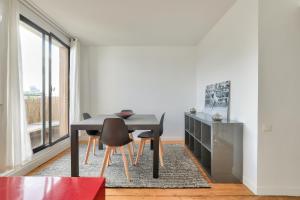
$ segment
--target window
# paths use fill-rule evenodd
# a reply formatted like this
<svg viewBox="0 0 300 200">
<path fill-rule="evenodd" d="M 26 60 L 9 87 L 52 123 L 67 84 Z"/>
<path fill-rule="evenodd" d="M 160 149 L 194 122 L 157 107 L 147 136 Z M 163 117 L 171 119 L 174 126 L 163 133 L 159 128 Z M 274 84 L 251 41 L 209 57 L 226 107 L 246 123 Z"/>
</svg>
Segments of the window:
<svg viewBox="0 0 300 200">
<path fill-rule="evenodd" d="M 52 78 L 51 85 L 51 107 L 52 113 L 51 111 L 52 127 L 52 141 L 56 141 L 63 137 L 65 137 L 68 133 L 68 126 L 69 128 L 68 120 L 69 114 L 68 116 L 69 88 L 69 48 L 67 47 L 60 41 L 53 36 L 51 39 L 51 80 Z"/>
<path fill-rule="evenodd" d="M 33 151 L 36 152 L 54 144 L 68 137 L 69 129 L 69 54 L 70 50 L 69 47 L 53 34 L 46 31 L 29 20 L 25 16 L 20 16 L 20 37 L 23 73 L 23 87 L 27 119 L 28 124 L 27 131 L 30 135 Z"/>
</svg>

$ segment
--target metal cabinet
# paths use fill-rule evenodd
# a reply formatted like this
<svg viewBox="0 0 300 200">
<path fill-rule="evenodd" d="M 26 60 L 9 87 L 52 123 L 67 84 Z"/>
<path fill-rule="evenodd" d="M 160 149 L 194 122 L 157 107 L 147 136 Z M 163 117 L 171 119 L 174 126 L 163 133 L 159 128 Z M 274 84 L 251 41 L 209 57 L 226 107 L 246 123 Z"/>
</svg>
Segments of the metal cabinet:
<svg viewBox="0 0 300 200">
<path fill-rule="evenodd" d="M 195 114 L 185 113 L 185 144 L 198 160 L 206 172 L 214 182 L 225 183 L 237 183 L 242 182 L 243 168 L 243 124 L 236 121 L 229 121 L 225 120 L 218 122 L 213 121 L 210 116 L 204 113 L 199 113 Z"/>
</svg>

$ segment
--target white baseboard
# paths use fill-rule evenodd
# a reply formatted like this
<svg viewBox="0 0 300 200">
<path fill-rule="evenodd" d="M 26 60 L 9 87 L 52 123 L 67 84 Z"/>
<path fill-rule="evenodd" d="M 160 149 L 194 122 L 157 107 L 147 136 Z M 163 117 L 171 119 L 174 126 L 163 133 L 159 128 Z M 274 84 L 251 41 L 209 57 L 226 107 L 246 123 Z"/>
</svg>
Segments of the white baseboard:
<svg viewBox="0 0 300 200">
<path fill-rule="evenodd" d="M 250 180 L 246 177 L 243 177 L 243 184 L 252 192 L 257 195 L 257 185 L 251 181 L 248 181 Z"/>
<path fill-rule="evenodd" d="M 63 151 L 70 147 L 70 139 L 68 138 L 56 144 L 37 153 L 33 155 L 33 156 L 32 160 L 29 161 L 23 165 L 19 167 L 3 173 L 2 172 L 1 176 L 23 176 L 27 174 L 37 167 L 41 165 L 57 155 Z"/>
<path fill-rule="evenodd" d="M 300 187 L 296 187 L 290 186 L 292 187 L 278 186 L 280 187 L 272 186 L 269 186 L 265 187 L 258 187 L 257 194 L 260 195 L 264 195 L 287 196 L 300 196 Z"/>
<path fill-rule="evenodd" d="M 259 187 L 248 179 L 249 178 L 243 177 L 243 184 L 256 195 L 261 195 L 282 196 L 300 196 L 300 187 L 288 187 L 284 186 L 274 187 L 276 186 Z"/>
</svg>

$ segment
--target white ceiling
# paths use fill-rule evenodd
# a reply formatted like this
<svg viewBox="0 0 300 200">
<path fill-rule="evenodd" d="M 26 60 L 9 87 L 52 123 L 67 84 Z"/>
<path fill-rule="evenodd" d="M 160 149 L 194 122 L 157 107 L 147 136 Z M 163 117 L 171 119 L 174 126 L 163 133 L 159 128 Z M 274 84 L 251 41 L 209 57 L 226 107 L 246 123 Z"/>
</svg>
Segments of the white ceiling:
<svg viewBox="0 0 300 200">
<path fill-rule="evenodd" d="M 196 45 L 200 40 L 226 12 L 233 4 L 236 0 L 30 0 L 40 8 L 59 24 L 68 32 L 77 37 L 86 45 Z"/>
</svg>

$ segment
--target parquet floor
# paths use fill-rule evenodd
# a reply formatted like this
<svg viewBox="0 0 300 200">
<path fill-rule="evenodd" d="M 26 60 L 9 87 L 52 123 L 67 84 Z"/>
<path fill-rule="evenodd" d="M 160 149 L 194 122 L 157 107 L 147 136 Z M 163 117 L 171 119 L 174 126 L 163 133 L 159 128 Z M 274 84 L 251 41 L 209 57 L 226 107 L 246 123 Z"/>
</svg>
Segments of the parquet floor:
<svg viewBox="0 0 300 200">
<path fill-rule="evenodd" d="M 275 196 L 277 197 L 267 196 L 256 196 L 246 187 L 242 184 L 220 184 L 212 183 L 206 175 L 205 177 L 210 183 L 212 187 L 208 189 L 207 188 L 193 189 L 131 189 L 109 188 L 106 189 L 106 200 L 295 200 L 300 200 L 300 197 L 283 197 Z M 70 150 L 66 150 L 52 159 L 42 165 L 38 167 L 28 174 L 28 176 L 32 175 L 36 172 L 50 165 L 57 159 L 66 154 Z M 188 149 L 185 149 L 196 163 L 201 173 L 205 175 L 205 174 L 201 167 L 193 156 Z M 181 142 L 175 141 L 164 142 L 167 143 L 183 143 Z"/>
</svg>

